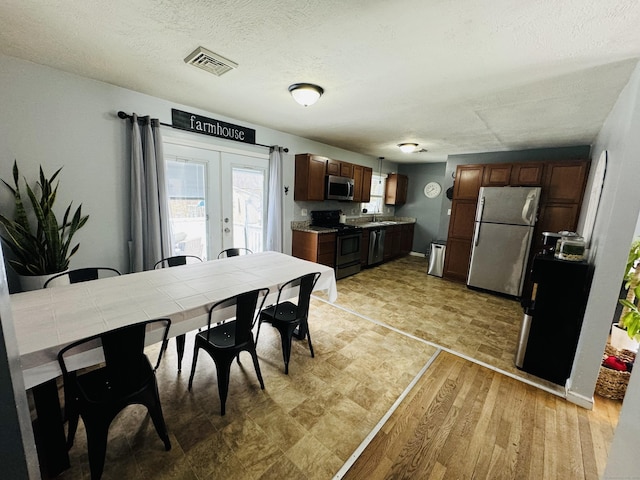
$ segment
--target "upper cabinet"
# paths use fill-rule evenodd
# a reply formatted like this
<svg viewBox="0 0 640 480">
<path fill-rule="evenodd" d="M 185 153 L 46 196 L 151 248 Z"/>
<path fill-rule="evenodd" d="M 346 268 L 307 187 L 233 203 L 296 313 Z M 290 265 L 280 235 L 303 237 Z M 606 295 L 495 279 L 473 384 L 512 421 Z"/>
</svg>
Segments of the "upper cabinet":
<svg viewBox="0 0 640 480">
<path fill-rule="evenodd" d="M 549 164 L 546 172 L 543 191 L 545 202 L 550 203 L 577 203 L 581 201 L 583 195 L 588 169 L 588 164 L 583 161 L 578 161 L 559 164 Z"/>
<path fill-rule="evenodd" d="M 512 168 L 512 164 L 489 164 L 484 167 L 484 171 L 482 183 L 482 186 L 493 187 L 497 187 L 506 186 L 510 184 Z"/>
<path fill-rule="evenodd" d="M 511 173 L 511 177 L 510 186 L 540 186 L 542 183 L 544 168 L 544 163 L 525 163 L 521 164 L 514 164 Z"/>
<path fill-rule="evenodd" d="M 457 167 L 454 189 L 454 199 L 459 200 L 470 200 L 477 201 L 479 190 L 482 185 L 484 168 L 484 165 L 463 165 Z"/>
<path fill-rule="evenodd" d="M 340 161 L 317 155 L 309 154 L 296 154 L 295 159 L 295 178 L 294 201 L 325 201 L 326 175 L 333 175 L 346 177 L 354 179 L 354 202 L 369 202 L 373 169 L 372 168 Z"/>
<path fill-rule="evenodd" d="M 328 158 L 316 155 L 308 154 L 297 154 L 295 157 L 295 174 L 294 201 L 323 201 L 325 198 L 325 174 L 326 176 Z"/>
<path fill-rule="evenodd" d="M 408 178 L 406 175 L 396 174 L 389 174 L 386 181 L 385 190 L 385 205 L 400 205 L 406 203 L 408 184 Z"/>
<path fill-rule="evenodd" d="M 327 159 L 327 175 L 332 175 L 345 177 L 349 178 L 353 178 L 353 169 L 354 165 L 350 163 L 332 159 Z"/>
</svg>

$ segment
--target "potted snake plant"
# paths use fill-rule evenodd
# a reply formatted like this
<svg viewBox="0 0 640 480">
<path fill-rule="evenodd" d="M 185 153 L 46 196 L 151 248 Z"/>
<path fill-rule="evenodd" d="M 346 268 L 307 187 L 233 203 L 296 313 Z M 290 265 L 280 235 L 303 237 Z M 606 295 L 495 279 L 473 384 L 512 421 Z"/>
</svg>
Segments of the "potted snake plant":
<svg viewBox="0 0 640 480">
<path fill-rule="evenodd" d="M 47 278 L 53 274 L 63 272 L 69 268 L 70 257 L 78 251 L 79 244 L 72 245 L 72 240 L 76 232 L 87 223 L 88 215 L 82 216 L 81 205 L 71 214 L 72 203 L 67 207 L 63 214 L 62 221 L 58 221 L 54 209 L 59 184 L 56 180 L 62 168 L 57 169 L 49 178 L 45 175 L 41 166 L 39 170 L 39 180 L 36 184 L 36 188 L 31 188 L 28 182 L 24 179 L 26 198 L 20 186 L 20 177 L 17 161 L 13 163 L 13 186 L 4 180 L 1 182 L 10 190 L 14 200 L 14 213 L 12 218 L 0 214 L 0 223 L 3 227 L 1 235 L 3 243 L 9 248 L 13 255 L 7 262 L 20 277 L 22 290 L 41 288 Z"/>
</svg>

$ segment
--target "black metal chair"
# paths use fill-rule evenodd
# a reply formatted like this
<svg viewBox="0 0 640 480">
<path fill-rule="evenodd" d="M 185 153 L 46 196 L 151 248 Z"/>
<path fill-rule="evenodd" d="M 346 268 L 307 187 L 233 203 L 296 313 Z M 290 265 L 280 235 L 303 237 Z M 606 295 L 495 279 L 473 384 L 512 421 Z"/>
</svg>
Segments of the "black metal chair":
<svg viewBox="0 0 640 480">
<path fill-rule="evenodd" d="M 239 355 L 241 351 L 250 352 L 261 389 L 265 388 L 258 361 L 255 343 L 252 330 L 256 322 L 259 313 L 269 292 L 269 288 L 262 288 L 237 295 L 218 302 L 210 308 L 207 329 L 196 334 L 192 366 L 188 386 L 191 392 L 199 350 L 203 349 L 210 355 L 216 365 L 218 389 L 221 406 L 221 415 L 225 415 L 231 364 L 235 357 L 240 365 Z M 219 324 L 225 317 L 230 319 Z M 212 327 L 212 323 L 218 324 Z"/>
<path fill-rule="evenodd" d="M 262 323 L 269 323 L 279 331 L 281 338 L 282 349 L 286 375 L 288 370 L 291 352 L 292 337 L 302 340 L 306 338 L 313 359 L 314 353 L 311 338 L 308 327 L 308 314 L 311 294 L 320 275 L 319 271 L 298 277 L 282 284 L 279 288 L 276 304 L 268 307 L 261 311 L 256 339 L 257 343 Z M 298 288 L 297 303 L 289 301 L 283 301 L 287 296 L 287 290 Z"/>
<path fill-rule="evenodd" d="M 171 450 L 171 445 L 161 407 L 155 372 L 159 365 L 163 350 L 161 348 L 154 368 L 144 352 L 145 340 L 148 329 L 159 329 L 163 339 L 166 339 L 171 321 L 167 319 L 154 319 L 119 328 L 75 342 L 63 348 L 58 354 L 58 361 L 63 373 L 65 397 L 65 405 L 69 422 L 67 445 L 69 449 L 73 444 L 79 418 L 82 418 L 86 430 L 91 479 L 96 480 L 100 478 L 104 467 L 109 427 L 114 418 L 128 405 L 141 404 L 147 408 L 157 432 L 164 444 L 166 450 Z M 89 369 L 83 373 L 76 373 L 75 369 L 82 366 L 77 364 L 77 359 L 93 349 L 97 349 L 104 355 L 104 363 L 97 368 Z"/>
<path fill-rule="evenodd" d="M 193 255 L 179 255 L 165 258 L 159 261 L 154 265 L 154 269 L 159 268 L 171 267 L 183 265 L 187 264 L 189 259 L 193 259 L 193 260 L 198 262 L 202 262 L 202 259 L 200 257 Z"/>
<path fill-rule="evenodd" d="M 226 249 L 222 251 L 218 254 L 218 259 L 222 258 L 226 258 L 235 256 L 251 254 L 254 253 L 249 249 L 241 247 L 237 247 L 239 248 L 232 248 Z"/>
<path fill-rule="evenodd" d="M 159 268 L 172 267 L 186 265 L 191 260 L 195 262 L 203 262 L 200 257 L 193 255 L 179 255 L 165 258 L 159 261 L 154 265 L 154 269 Z M 185 334 L 175 336 L 178 359 L 178 372 L 181 372 L 181 364 L 183 359 L 185 347 L 186 338 Z M 162 345 L 164 350 L 167 346 L 167 341 Z"/>
<path fill-rule="evenodd" d="M 60 273 L 49 278 L 45 283 L 43 287 L 45 288 L 65 285 L 77 283 L 94 280 L 111 276 L 120 276 L 121 274 L 117 269 L 106 267 L 87 267 L 67 271 Z"/>
</svg>

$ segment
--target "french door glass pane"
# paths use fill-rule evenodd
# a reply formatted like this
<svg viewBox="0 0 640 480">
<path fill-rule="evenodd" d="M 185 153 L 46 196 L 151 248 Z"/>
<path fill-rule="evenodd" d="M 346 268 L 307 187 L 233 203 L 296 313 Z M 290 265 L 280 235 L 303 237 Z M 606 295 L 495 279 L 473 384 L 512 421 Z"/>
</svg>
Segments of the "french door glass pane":
<svg viewBox="0 0 640 480">
<path fill-rule="evenodd" d="M 254 252 L 263 251 L 265 208 L 264 202 L 265 192 L 265 174 L 263 170 L 253 169 L 245 167 L 232 167 L 233 203 L 232 209 L 233 227 L 233 238 L 234 246 L 247 248 Z"/>
<path fill-rule="evenodd" d="M 166 155 L 167 163 L 167 178 L 171 229 L 174 248 L 174 255 L 195 255 L 206 261 L 207 257 L 206 193 L 206 164 L 202 162 L 182 160 L 176 157 L 172 158 Z"/>
</svg>

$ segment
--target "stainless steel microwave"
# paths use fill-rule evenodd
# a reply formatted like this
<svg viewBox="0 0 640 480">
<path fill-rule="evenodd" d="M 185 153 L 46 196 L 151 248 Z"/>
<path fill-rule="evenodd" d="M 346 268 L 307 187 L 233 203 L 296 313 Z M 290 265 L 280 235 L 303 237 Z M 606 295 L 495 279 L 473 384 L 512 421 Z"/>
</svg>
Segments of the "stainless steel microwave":
<svg viewBox="0 0 640 480">
<path fill-rule="evenodd" d="M 353 200 L 354 194 L 354 180 L 350 178 L 331 175 L 327 175 L 326 195 L 326 199 L 337 200 Z"/>
</svg>

